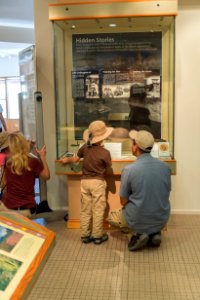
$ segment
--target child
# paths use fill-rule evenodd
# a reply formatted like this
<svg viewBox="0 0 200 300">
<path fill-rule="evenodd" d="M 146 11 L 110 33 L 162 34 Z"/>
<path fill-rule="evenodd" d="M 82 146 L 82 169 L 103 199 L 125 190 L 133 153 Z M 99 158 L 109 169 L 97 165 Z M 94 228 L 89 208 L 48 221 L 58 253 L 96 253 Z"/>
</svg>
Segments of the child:
<svg viewBox="0 0 200 300">
<path fill-rule="evenodd" d="M 83 166 L 81 182 L 81 213 L 80 218 L 82 235 L 81 239 L 83 243 L 87 243 L 94 242 L 94 244 L 100 244 L 108 239 L 108 235 L 104 233 L 103 224 L 106 205 L 106 189 L 107 185 L 105 179 L 106 168 L 108 168 L 112 165 L 110 153 L 101 144 L 103 140 L 107 138 L 114 129 L 110 127 L 107 127 L 103 121 L 94 121 L 89 125 L 88 129 L 84 131 L 83 138 L 86 143 L 79 149 L 76 157 L 65 157 L 59 161 L 64 164 L 67 163 L 77 162 L 83 157 Z"/>
</svg>

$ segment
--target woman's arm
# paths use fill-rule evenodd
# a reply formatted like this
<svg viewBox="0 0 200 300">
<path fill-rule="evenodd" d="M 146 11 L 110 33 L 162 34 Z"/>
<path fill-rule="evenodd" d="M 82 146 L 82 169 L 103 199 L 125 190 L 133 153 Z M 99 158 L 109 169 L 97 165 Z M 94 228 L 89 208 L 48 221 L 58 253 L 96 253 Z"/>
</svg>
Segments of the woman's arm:
<svg viewBox="0 0 200 300">
<path fill-rule="evenodd" d="M 36 149 L 36 150 L 40 157 L 40 159 L 43 165 L 43 169 L 39 175 L 39 177 L 44 178 L 42 179 L 49 180 L 50 178 L 50 173 L 48 165 L 46 161 L 46 147 L 45 145 L 39 150 L 40 149 Z"/>
</svg>

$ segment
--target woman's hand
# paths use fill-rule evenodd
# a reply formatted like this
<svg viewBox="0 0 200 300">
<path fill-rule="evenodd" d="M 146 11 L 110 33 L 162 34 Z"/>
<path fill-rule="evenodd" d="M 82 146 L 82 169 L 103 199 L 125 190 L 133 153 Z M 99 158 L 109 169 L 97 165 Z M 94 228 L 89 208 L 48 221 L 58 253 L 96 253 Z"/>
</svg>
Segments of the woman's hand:
<svg viewBox="0 0 200 300">
<path fill-rule="evenodd" d="M 46 145 L 45 145 L 40 149 L 36 149 L 37 154 L 39 155 L 41 159 L 45 157 L 46 157 Z"/>
<path fill-rule="evenodd" d="M 42 178 L 46 180 L 50 179 L 50 173 L 48 165 L 46 161 L 46 145 L 45 145 L 40 149 L 36 149 L 37 154 L 40 156 L 41 161 L 43 165 L 43 169 L 41 173 L 38 175 Z"/>
</svg>

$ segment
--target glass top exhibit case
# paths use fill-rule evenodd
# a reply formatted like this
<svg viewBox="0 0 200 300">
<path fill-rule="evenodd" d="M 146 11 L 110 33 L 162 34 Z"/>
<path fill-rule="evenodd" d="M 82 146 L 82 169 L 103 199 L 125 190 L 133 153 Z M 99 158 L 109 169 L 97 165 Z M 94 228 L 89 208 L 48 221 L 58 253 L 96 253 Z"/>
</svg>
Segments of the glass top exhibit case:
<svg viewBox="0 0 200 300">
<path fill-rule="evenodd" d="M 135 129 L 146 129 L 151 131 L 156 139 L 169 142 L 170 152 L 170 157 L 173 158 L 174 138 L 174 24 L 177 11 L 177 1 L 151 1 L 147 16 L 143 1 L 124 1 L 119 5 L 119 1 L 111 1 L 107 3 L 90 2 L 74 5 L 74 3 L 49 5 L 49 18 L 52 22 L 54 34 L 55 97 L 56 107 L 57 151 L 57 159 L 67 154 L 76 153 L 80 145 L 84 142 L 82 138 L 84 130 L 88 127 L 89 123 L 95 120 L 102 120 L 108 125 L 116 128 Z M 131 157 L 131 149 L 129 144 L 122 142 L 122 158 L 129 152 Z M 132 6 L 136 7 L 134 14 L 130 14 Z M 110 12 L 115 10 L 115 16 Z M 111 9 L 113 4 L 116 10 Z M 93 17 L 89 14 L 91 9 Z M 159 3 L 158 7 L 154 2 Z"/>
</svg>

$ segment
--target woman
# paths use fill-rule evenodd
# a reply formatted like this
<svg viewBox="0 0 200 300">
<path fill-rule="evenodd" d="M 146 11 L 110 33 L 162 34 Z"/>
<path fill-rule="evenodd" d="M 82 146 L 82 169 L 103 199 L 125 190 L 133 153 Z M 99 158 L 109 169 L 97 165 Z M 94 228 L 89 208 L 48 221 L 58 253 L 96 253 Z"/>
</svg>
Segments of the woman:
<svg viewBox="0 0 200 300">
<path fill-rule="evenodd" d="M 36 211 L 36 205 L 34 197 L 34 186 L 36 177 L 40 177 L 46 180 L 50 179 L 50 174 L 48 166 L 46 160 L 46 145 L 41 150 L 37 150 L 40 160 L 29 153 L 30 149 L 30 145 L 25 138 L 21 133 L 12 133 L 8 135 L 8 149 L 9 149 L 5 165 L 6 190 L 4 194 L 2 199 L 3 203 L 1 205 L 0 210 L 7 209 L 16 210 L 27 217 L 31 217 Z"/>
</svg>

